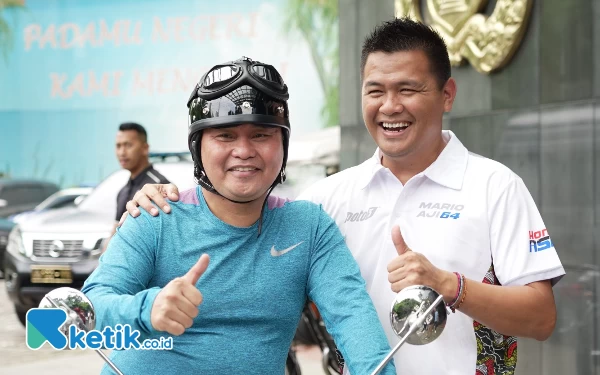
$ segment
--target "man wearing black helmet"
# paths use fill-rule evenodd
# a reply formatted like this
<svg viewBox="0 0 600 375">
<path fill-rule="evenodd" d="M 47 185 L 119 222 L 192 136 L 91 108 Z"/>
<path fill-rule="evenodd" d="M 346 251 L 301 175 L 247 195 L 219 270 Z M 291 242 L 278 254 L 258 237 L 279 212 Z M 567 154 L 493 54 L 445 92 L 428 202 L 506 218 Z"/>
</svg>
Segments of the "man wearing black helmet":
<svg viewBox="0 0 600 375">
<path fill-rule="evenodd" d="M 192 373 L 197 374 L 282 374 L 290 345 L 307 296 L 317 304 L 352 373 L 367 374 L 374 370 L 390 349 L 358 268 L 333 220 L 318 206 L 309 202 L 287 202 L 269 196 L 272 189 L 285 179 L 285 166 L 290 129 L 287 102 L 287 88 L 274 67 L 245 58 L 215 67 L 204 75 L 189 100 L 189 147 L 194 159 L 198 188 L 181 193 L 179 202 L 172 202 L 173 214 L 154 217 L 147 213 L 138 218 L 126 220 L 110 243 L 99 264 L 82 289 L 95 307 L 98 330 L 126 323 L 141 332 L 141 339 L 174 335 L 172 351 L 113 351 L 112 359 L 124 374 Z M 382 374 L 395 374 L 394 364 L 389 363 Z"/>
</svg>

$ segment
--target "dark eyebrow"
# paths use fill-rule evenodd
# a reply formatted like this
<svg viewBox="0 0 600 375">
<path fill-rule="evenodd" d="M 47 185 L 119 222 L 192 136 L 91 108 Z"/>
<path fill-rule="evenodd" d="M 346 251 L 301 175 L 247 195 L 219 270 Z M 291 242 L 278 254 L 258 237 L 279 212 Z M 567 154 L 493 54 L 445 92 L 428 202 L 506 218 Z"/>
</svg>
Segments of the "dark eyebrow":
<svg viewBox="0 0 600 375">
<path fill-rule="evenodd" d="M 378 82 L 374 81 L 368 81 L 364 84 L 365 88 L 367 87 L 376 86 L 382 86 L 382 84 Z"/>
<path fill-rule="evenodd" d="M 411 79 L 402 81 L 395 83 L 399 86 L 406 86 L 415 87 L 419 87 L 423 86 L 423 83 L 418 82 L 414 80 L 409 80 Z"/>
<path fill-rule="evenodd" d="M 394 86 L 402 86 L 419 87 L 424 85 L 414 80 L 406 79 L 408 80 L 403 80 L 395 82 L 394 81 Z M 367 81 L 364 85 L 365 88 L 375 86 L 379 87 L 383 86 L 382 84 L 376 81 Z"/>
</svg>

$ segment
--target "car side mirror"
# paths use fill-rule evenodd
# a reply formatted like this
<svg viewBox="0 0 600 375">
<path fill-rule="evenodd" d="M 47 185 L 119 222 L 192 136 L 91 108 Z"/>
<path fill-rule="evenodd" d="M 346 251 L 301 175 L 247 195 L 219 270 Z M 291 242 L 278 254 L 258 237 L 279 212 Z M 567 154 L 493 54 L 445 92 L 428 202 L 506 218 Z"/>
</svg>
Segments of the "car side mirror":
<svg viewBox="0 0 600 375">
<path fill-rule="evenodd" d="M 75 205 L 79 205 L 85 198 L 85 196 L 82 195 L 78 196 L 78 197 L 74 199 L 74 203 Z"/>
<path fill-rule="evenodd" d="M 8 202 L 4 199 L 0 199 L 0 208 L 6 207 L 8 204 Z"/>
</svg>

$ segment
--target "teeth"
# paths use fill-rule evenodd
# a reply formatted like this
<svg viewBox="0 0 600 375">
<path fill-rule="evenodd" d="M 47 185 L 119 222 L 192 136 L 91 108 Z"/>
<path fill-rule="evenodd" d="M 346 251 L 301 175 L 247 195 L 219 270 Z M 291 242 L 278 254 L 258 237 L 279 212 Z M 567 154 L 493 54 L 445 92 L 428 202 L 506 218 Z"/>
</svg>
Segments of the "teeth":
<svg viewBox="0 0 600 375">
<path fill-rule="evenodd" d="M 256 169 L 257 168 L 247 167 L 242 167 L 240 168 L 235 168 L 232 170 L 237 171 L 243 171 L 241 172 L 248 171 L 252 171 Z"/>
<path fill-rule="evenodd" d="M 389 123 L 383 122 L 382 124 L 384 128 L 401 128 L 401 129 L 405 128 L 409 126 L 409 123 L 404 122 L 396 123 Z"/>
</svg>

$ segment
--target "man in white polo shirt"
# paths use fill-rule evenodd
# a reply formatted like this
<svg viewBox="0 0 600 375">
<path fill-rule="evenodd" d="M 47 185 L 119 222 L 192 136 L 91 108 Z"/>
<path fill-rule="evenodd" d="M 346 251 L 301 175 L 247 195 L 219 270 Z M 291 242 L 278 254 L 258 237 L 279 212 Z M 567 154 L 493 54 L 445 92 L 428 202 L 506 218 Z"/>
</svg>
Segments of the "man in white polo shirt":
<svg viewBox="0 0 600 375">
<path fill-rule="evenodd" d="M 450 64 L 443 40 L 427 26 L 407 19 L 397 19 L 378 26 L 365 40 L 362 51 L 362 108 L 365 125 L 378 146 L 372 158 L 357 166 L 344 170 L 317 183 L 297 198 L 319 203 L 336 220 L 360 268 L 392 347 L 398 342 L 389 324 L 389 310 L 396 293 L 409 285 L 427 285 L 442 293 L 445 301 L 456 313 L 449 315 L 446 327 L 439 339 L 426 346 L 404 345 L 394 357 L 398 374 L 513 374 L 516 368 L 517 336 L 545 340 L 552 334 L 557 312 L 551 287 L 564 275 L 564 270 L 538 210 L 522 179 L 502 164 L 469 152 L 451 131 L 442 131 L 443 114 L 450 111 L 456 94 L 456 82 L 450 76 Z M 166 203 L 162 196 L 177 200 L 177 192 L 171 184 L 158 187 L 147 186 L 128 203 L 128 211 L 137 217 L 136 205 L 150 209 L 149 196 L 162 208 Z"/>
<path fill-rule="evenodd" d="M 449 314 L 446 327 L 440 338 L 426 346 L 404 345 L 394 357 L 398 374 L 514 374 L 517 357 L 517 336 L 545 340 L 552 332 L 556 315 L 551 286 L 565 273 L 534 202 L 522 180 L 505 166 L 469 152 L 451 131 L 441 131 L 446 146 L 434 162 L 402 184 L 381 162 L 387 155 L 378 148 L 373 157 L 360 165 L 343 171 L 317 183 L 299 197 L 318 203 L 336 220 L 360 268 L 391 345 L 395 345 L 398 341 L 389 324 L 390 307 L 396 292 L 410 285 L 428 285 L 443 294 L 447 303 L 451 303 L 456 294 L 458 281 L 453 271 L 466 276 L 466 295 L 456 314 Z M 394 225 L 399 225 L 404 239 L 399 239 L 397 249 L 389 232 Z M 402 240 L 414 252 L 405 252 Z"/>
</svg>

